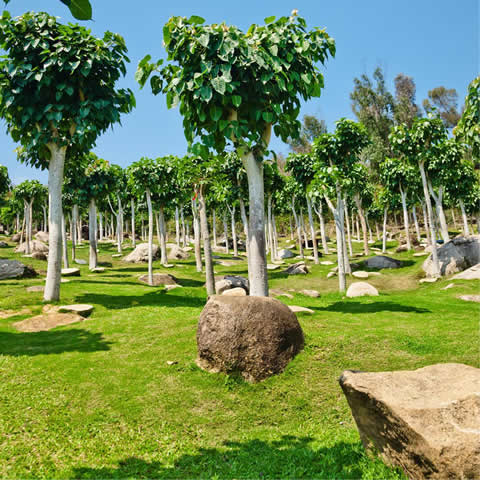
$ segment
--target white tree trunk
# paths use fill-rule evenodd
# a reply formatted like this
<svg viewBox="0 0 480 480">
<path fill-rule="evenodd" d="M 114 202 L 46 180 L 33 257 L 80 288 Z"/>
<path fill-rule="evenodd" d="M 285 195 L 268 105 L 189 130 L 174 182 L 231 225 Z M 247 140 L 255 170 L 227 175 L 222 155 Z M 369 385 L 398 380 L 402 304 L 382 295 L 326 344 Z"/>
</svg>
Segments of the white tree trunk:
<svg viewBox="0 0 480 480">
<path fill-rule="evenodd" d="M 223 215 L 223 226 L 225 242 L 225 253 L 229 255 L 229 249 L 228 228 L 228 223 L 227 212 L 228 211 L 224 210 Z M 232 234 L 233 234 L 234 226 L 232 222 Z M 227 207 L 231 214 L 231 209 L 230 209 L 227 204 Z M 231 221 L 233 222 L 234 220 Z"/>
<path fill-rule="evenodd" d="M 230 211 L 231 213 L 231 227 L 232 231 L 233 247 L 233 255 L 238 258 L 238 242 L 236 230 L 236 222 L 235 215 L 236 207 L 234 206 L 233 205 Z"/>
<path fill-rule="evenodd" d="M 412 214 L 414 222 L 415 229 L 417 240 L 420 244 L 421 240 L 421 235 L 417 217 L 416 212 L 416 208 L 414 205 L 412 208 Z"/>
<path fill-rule="evenodd" d="M 411 243 L 409 227 L 409 222 L 407 206 L 406 201 L 406 193 L 400 186 L 400 192 L 403 212 L 404 222 L 404 227 L 406 236 L 406 240 L 407 250 L 411 250 Z"/>
<path fill-rule="evenodd" d="M 78 204 L 74 204 L 72 210 L 72 226 L 71 230 L 72 242 L 72 260 L 75 261 L 76 257 L 77 234 L 78 210 Z"/>
<path fill-rule="evenodd" d="M 432 206 L 429 193 L 427 180 L 423 162 L 419 162 L 419 167 L 421 175 L 424 194 L 425 203 L 426 205 L 430 230 L 432 250 L 433 270 L 433 276 L 436 277 L 440 276 L 440 268 L 437 249 L 436 237 L 435 224 L 434 222 Z"/>
<path fill-rule="evenodd" d="M 387 225 L 388 211 L 387 207 L 384 207 L 383 225 L 382 238 L 382 253 L 386 253 L 387 232 Z"/>
<path fill-rule="evenodd" d="M 65 216 L 62 212 L 62 242 L 63 258 L 63 262 L 64 268 L 69 268 L 68 248 L 67 239 L 66 224 L 65 220 Z"/>
<path fill-rule="evenodd" d="M 299 253 L 302 259 L 304 257 L 303 244 L 301 231 L 301 227 L 298 215 L 295 208 L 295 195 L 292 199 L 291 204 L 292 213 L 293 215 L 297 233 L 297 237 L 299 244 Z"/>
<path fill-rule="evenodd" d="M 212 211 L 212 226 L 213 244 L 213 248 L 216 249 L 217 249 L 217 242 L 216 223 L 216 212 L 214 208 Z"/>
<path fill-rule="evenodd" d="M 325 254 L 329 254 L 329 249 L 328 244 L 326 239 L 325 222 L 323 214 L 323 203 L 321 199 L 318 204 L 318 209 L 317 209 L 314 204 L 314 208 L 319 218 L 320 226 L 321 238 L 322 244 L 322 248 Z"/>
<path fill-rule="evenodd" d="M 91 197 L 89 205 L 89 269 L 96 268 L 98 264 L 97 243 L 97 224 L 96 226 L 97 218 L 97 212 L 95 199 Z"/>
<path fill-rule="evenodd" d="M 161 261 L 162 265 L 168 264 L 167 250 L 166 245 L 166 227 L 164 213 L 164 208 L 160 206 L 159 211 L 160 238 L 159 238 L 161 253 Z"/>
<path fill-rule="evenodd" d="M 117 252 L 122 253 L 123 228 L 123 218 L 122 211 L 123 209 L 120 197 L 121 196 L 117 195 Z"/>
<path fill-rule="evenodd" d="M 149 188 L 146 191 L 146 196 L 148 212 L 148 284 L 153 286 L 153 211 L 151 199 L 151 194 Z"/>
<path fill-rule="evenodd" d="M 311 201 L 308 195 L 306 197 L 307 204 L 308 216 L 310 227 L 313 251 L 314 261 L 315 264 L 319 264 L 318 248 L 317 243 L 315 228 L 312 211 L 312 208 Z"/>
<path fill-rule="evenodd" d="M 427 180 L 428 189 L 431 195 L 435 202 L 437 215 L 440 225 L 440 233 L 444 242 L 445 243 L 449 241 L 449 236 L 448 227 L 443 207 L 443 186 L 440 186 L 436 195 L 430 180 Z"/>
<path fill-rule="evenodd" d="M 431 238 L 428 220 L 427 210 L 426 209 L 425 203 L 424 201 L 421 203 L 423 216 L 424 223 L 424 227 L 427 243 L 429 245 L 431 245 Z"/>
<path fill-rule="evenodd" d="M 194 245 L 196 264 L 196 272 L 202 272 L 203 269 L 201 252 L 200 227 L 200 222 L 198 214 L 197 204 L 196 200 L 193 200 L 192 203 L 193 221 L 194 239 Z"/>
<path fill-rule="evenodd" d="M 61 224 L 62 220 L 62 186 L 63 182 L 66 147 L 59 147 L 53 143 L 48 145 L 51 154 L 51 158 L 49 164 L 49 178 L 48 182 L 49 196 L 49 249 L 47 275 L 44 293 L 44 301 L 58 301 L 60 297 L 62 242 Z"/>
<path fill-rule="evenodd" d="M 201 231 L 203 240 L 204 254 L 205 261 L 206 283 L 207 295 L 213 295 L 216 293 L 215 288 L 215 282 L 213 268 L 213 264 L 211 247 L 209 234 L 208 221 L 206 206 L 202 190 L 200 189 L 198 197 L 199 201 L 199 210 Z"/>
<path fill-rule="evenodd" d="M 179 212 L 179 208 L 177 205 L 175 208 L 175 225 L 176 241 L 176 245 L 179 246 L 180 246 L 180 225 Z"/>
<path fill-rule="evenodd" d="M 465 206 L 463 200 L 459 199 L 459 205 L 461 210 L 463 225 L 463 232 L 465 236 L 466 236 L 470 235 L 470 231 L 468 223 L 468 219 L 466 213 Z"/>
<path fill-rule="evenodd" d="M 243 156 L 242 160 L 247 172 L 249 191 L 249 217 L 248 240 L 248 271 L 251 296 L 268 296 L 268 275 L 267 277 L 264 225 L 264 194 L 263 171 L 263 162 L 257 160 L 251 150 Z"/>
<path fill-rule="evenodd" d="M 181 212 L 181 216 L 182 234 L 182 246 L 185 247 L 187 246 L 187 235 L 185 222 L 184 215 L 184 209 L 182 205 Z"/>
<path fill-rule="evenodd" d="M 30 203 L 25 200 L 24 201 L 24 214 L 26 225 L 26 241 L 25 254 L 30 255 L 31 253 L 31 240 L 32 242 L 31 235 L 32 235 L 31 222 Z"/>
<path fill-rule="evenodd" d="M 133 197 L 131 200 L 131 231 L 132 247 L 135 248 L 136 246 L 136 240 L 135 221 L 135 203 Z"/>
<path fill-rule="evenodd" d="M 273 263 L 276 259 L 276 252 L 273 247 L 273 236 L 272 213 L 272 197 L 270 193 L 267 198 L 267 220 L 268 232 L 268 236 L 270 247 L 270 254 L 271 262 Z"/>
<path fill-rule="evenodd" d="M 349 218 L 348 205 L 346 201 L 345 200 L 344 205 L 345 215 L 347 234 L 348 247 L 350 256 L 353 256 L 353 251 L 351 235 Z"/>
</svg>

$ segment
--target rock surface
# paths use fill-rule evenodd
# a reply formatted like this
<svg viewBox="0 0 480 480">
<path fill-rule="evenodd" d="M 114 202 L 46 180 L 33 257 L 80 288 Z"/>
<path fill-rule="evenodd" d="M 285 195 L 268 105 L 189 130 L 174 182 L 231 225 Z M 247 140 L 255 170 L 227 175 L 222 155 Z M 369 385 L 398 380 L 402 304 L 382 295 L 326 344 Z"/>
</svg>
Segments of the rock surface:
<svg viewBox="0 0 480 480">
<path fill-rule="evenodd" d="M 0 259 L 0 280 L 29 277 L 36 276 L 36 273 L 34 269 L 16 260 Z"/>
<path fill-rule="evenodd" d="M 480 280 L 480 263 L 477 264 L 453 276 L 452 279 L 465 280 Z"/>
<path fill-rule="evenodd" d="M 298 292 L 300 293 L 307 296 L 311 297 L 316 298 L 320 296 L 320 293 L 317 291 L 315 290 L 305 289 Z"/>
<path fill-rule="evenodd" d="M 457 298 L 464 300 L 465 301 L 471 301 L 475 302 L 480 303 L 480 295 L 461 295 Z"/>
<path fill-rule="evenodd" d="M 175 244 L 173 244 L 168 253 L 167 258 L 170 260 L 184 260 L 188 258 L 189 254 L 181 248 Z"/>
<path fill-rule="evenodd" d="M 249 282 L 247 278 L 241 276 L 233 275 L 226 275 L 222 277 L 215 277 L 215 287 L 217 295 L 221 295 L 224 291 L 235 288 L 243 288 L 248 295 L 249 291 Z"/>
<path fill-rule="evenodd" d="M 239 287 L 237 287 L 223 291 L 222 295 L 227 296 L 238 296 L 236 297 L 242 296 L 246 296 L 247 294 L 245 290 L 243 288 Z"/>
<path fill-rule="evenodd" d="M 43 252 L 38 251 L 34 251 L 31 256 L 33 259 L 45 261 L 48 259 L 47 254 Z"/>
<path fill-rule="evenodd" d="M 22 332 L 34 332 L 47 331 L 59 326 L 69 325 L 70 324 L 79 322 L 85 320 L 82 316 L 70 313 L 64 313 L 52 312 L 49 313 L 38 315 L 13 324 L 14 328 Z"/>
<path fill-rule="evenodd" d="M 0 248 L 6 248 L 10 246 L 5 242 L 4 241 L 0 241 Z"/>
<path fill-rule="evenodd" d="M 14 234 L 11 238 L 11 241 L 17 243 L 19 242 L 21 238 L 21 234 L 19 233 Z"/>
<path fill-rule="evenodd" d="M 250 382 L 260 381 L 274 374 L 281 373 L 289 362 L 304 347 L 304 336 L 295 314 L 285 305 L 277 300 L 267 297 L 252 297 L 248 296 L 235 298 L 215 295 L 210 298 L 200 316 L 197 333 L 198 354 L 197 363 L 201 368 L 212 372 L 237 373 Z"/>
<path fill-rule="evenodd" d="M 386 269 L 401 268 L 401 261 L 381 255 L 369 258 L 365 260 L 365 264 L 368 268 L 379 269 L 383 269 L 388 268 Z"/>
<path fill-rule="evenodd" d="M 308 273 L 309 272 L 308 268 L 305 263 L 306 262 L 300 262 L 293 264 L 283 271 L 283 273 L 285 273 L 289 275 L 297 275 L 299 274 L 304 275 Z"/>
<path fill-rule="evenodd" d="M 87 261 L 83 259 L 76 259 L 73 261 L 77 264 L 82 265 L 86 265 L 87 263 Z"/>
<path fill-rule="evenodd" d="M 86 317 L 90 315 L 94 308 L 92 305 L 86 304 L 74 304 L 72 305 L 68 305 L 60 306 L 58 310 L 61 313 L 74 313 L 79 315 L 83 317 Z"/>
<path fill-rule="evenodd" d="M 346 294 L 347 297 L 351 298 L 363 296 L 378 296 L 379 294 L 377 289 L 367 282 L 353 282 L 349 287 Z"/>
<path fill-rule="evenodd" d="M 354 271 L 353 273 L 352 271 L 352 276 L 356 278 L 366 279 L 369 277 L 369 273 L 365 271 Z"/>
<path fill-rule="evenodd" d="M 62 268 L 61 271 L 61 275 L 66 277 L 73 276 L 80 276 L 80 269 L 76 268 Z"/>
<path fill-rule="evenodd" d="M 35 252 L 42 252 L 46 254 L 48 253 L 48 246 L 42 242 L 38 240 L 32 240 L 30 243 L 30 249 L 32 253 Z M 24 242 L 17 247 L 16 246 L 15 253 L 26 253 L 27 242 Z"/>
<path fill-rule="evenodd" d="M 278 259 L 287 259 L 292 258 L 296 255 L 290 250 L 288 249 L 282 249 L 278 251 L 277 256 Z"/>
<path fill-rule="evenodd" d="M 44 286 L 38 285 L 34 286 L 31 286 L 26 288 L 26 291 L 30 293 L 39 292 L 44 292 Z"/>
<path fill-rule="evenodd" d="M 461 236 L 454 238 L 437 249 L 440 266 L 440 272 L 441 276 L 454 274 L 480 263 L 480 235 L 472 235 L 467 237 Z M 424 262 L 422 267 L 428 276 L 433 276 L 433 265 L 432 254 Z"/>
<path fill-rule="evenodd" d="M 39 231 L 34 235 L 34 237 L 35 239 L 41 241 L 39 242 L 48 243 L 49 239 L 49 235 L 47 232 Z"/>
<path fill-rule="evenodd" d="M 402 371 L 371 373 L 345 371 L 339 380 L 350 406 L 366 450 L 377 450 L 386 462 L 403 468 L 408 477 L 414 479 L 468 479 L 479 478 L 480 468 L 480 369 L 460 364 L 438 364 L 411 371 Z"/>
<path fill-rule="evenodd" d="M 142 243 L 137 245 L 135 249 L 128 255 L 122 259 L 126 262 L 133 263 L 148 262 L 148 243 Z M 157 258 L 159 254 L 159 248 L 157 244 L 153 244 L 153 259 Z"/>
<path fill-rule="evenodd" d="M 300 306 L 290 305 L 287 307 L 294 313 L 307 313 L 311 314 L 315 313 L 314 311 L 308 308 Z"/>
<path fill-rule="evenodd" d="M 172 275 L 161 273 L 154 273 L 153 276 L 153 286 L 173 285 L 177 285 L 176 279 Z M 139 277 L 139 281 L 148 285 L 148 274 L 144 274 Z"/>
</svg>

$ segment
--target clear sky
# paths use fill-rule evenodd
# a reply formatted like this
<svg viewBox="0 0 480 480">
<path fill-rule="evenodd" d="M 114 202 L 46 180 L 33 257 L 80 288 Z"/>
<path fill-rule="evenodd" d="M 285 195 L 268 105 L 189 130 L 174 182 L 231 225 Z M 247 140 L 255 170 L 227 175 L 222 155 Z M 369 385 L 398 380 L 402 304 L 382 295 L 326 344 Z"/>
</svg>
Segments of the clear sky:
<svg viewBox="0 0 480 480">
<path fill-rule="evenodd" d="M 328 61 L 324 69 L 325 87 L 320 98 L 304 104 L 301 114 L 314 114 L 326 120 L 329 130 L 333 129 L 335 121 L 344 116 L 353 118 L 349 96 L 353 87 L 353 78 L 364 73 L 371 74 L 378 64 L 383 68 L 390 88 L 393 93 L 393 78 L 400 72 L 413 77 L 417 86 L 417 103 L 421 104 L 429 89 L 440 85 L 457 89 L 462 104 L 468 83 L 480 72 L 479 41 L 480 17 L 480 0 L 404 0 L 400 1 L 382 0 L 231 0 L 139 0 L 135 2 L 124 0 L 92 0 L 95 21 L 84 23 L 99 37 L 107 30 L 121 34 L 126 40 L 131 61 L 126 78 L 121 83 L 134 91 L 137 99 L 137 107 L 129 116 L 123 116 L 122 124 L 100 137 L 94 150 L 97 155 L 119 165 L 126 166 L 144 156 L 156 157 L 168 154 L 184 155 L 187 147 L 178 110 L 167 110 L 165 99 L 162 95 L 154 97 L 147 89 L 140 91 L 133 78 L 138 61 L 149 52 L 153 58 L 163 57 L 162 27 L 171 15 L 189 16 L 195 14 L 204 17 L 208 23 L 228 22 L 246 30 L 251 23 L 262 23 L 265 17 L 288 15 L 295 7 L 306 20 L 309 27 L 325 27 L 330 35 L 336 39 L 337 57 Z M 15 145 L 5 132 L 5 125 L 1 122 L 0 135 L 0 162 L 8 167 L 11 178 L 15 184 L 34 178 L 47 183 L 47 173 L 33 169 L 19 163 L 14 152 Z M 67 22 L 73 20 L 67 8 L 57 0 L 11 0 L 8 10 L 15 16 L 29 10 L 43 9 Z M 274 138 L 271 145 L 277 152 L 288 153 L 288 146 Z"/>
</svg>

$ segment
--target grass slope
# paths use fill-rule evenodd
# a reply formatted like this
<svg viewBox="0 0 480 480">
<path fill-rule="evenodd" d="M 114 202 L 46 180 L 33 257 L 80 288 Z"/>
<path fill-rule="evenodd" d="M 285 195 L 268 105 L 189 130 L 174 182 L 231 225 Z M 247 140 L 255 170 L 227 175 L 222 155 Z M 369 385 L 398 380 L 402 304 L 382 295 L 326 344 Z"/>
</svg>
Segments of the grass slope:
<svg viewBox="0 0 480 480">
<path fill-rule="evenodd" d="M 252 386 L 230 376 L 205 373 L 196 367 L 196 322 L 205 303 L 204 277 L 196 272 L 193 259 L 177 263 L 174 269 L 155 268 L 175 275 L 183 287 L 168 292 L 140 284 L 136 278 L 146 271 L 146 265 L 130 265 L 113 258 L 114 246 L 100 244 L 100 261 L 109 266 L 103 274 L 90 274 L 86 266 L 80 266 L 82 276 L 62 285 L 62 303 L 93 303 L 94 313 L 82 323 L 38 333 L 19 333 L 11 324 L 30 315 L 18 315 L 0 321 L 0 478 L 351 478 L 403 478 L 401 473 L 365 456 L 352 416 L 337 381 L 343 369 L 378 371 L 416 368 L 439 362 L 461 362 L 479 367 L 478 342 L 479 305 L 457 299 L 458 294 L 479 292 L 479 281 L 455 281 L 455 287 L 442 291 L 448 280 L 418 286 L 422 259 L 407 253 L 394 256 L 405 261 L 405 267 L 368 280 L 382 291 L 379 297 L 347 299 L 337 293 L 337 278 L 325 279 L 331 266 L 311 266 L 311 273 L 304 277 L 287 277 L 278 271 L 270 272 L 270 287 L 285 289 L 316 288 L 323 294 L 315 299 L 293 292 L 294 299 L 280 298 L 287 303 L 313 308 L 315 315 L 298 315 L 306 336 L 306 346 L 282 374 Z M 42 310 L 41 293 L 26 293 L 26 286 L 43 284 L 43 277 L 1 282 L 0 310 L 28 308 L 35 314 Z M 234 267 L 215 266 L 216 273 L 246 273 L 246 261 Z M 10 248 L 0 251 L 3 257 L 23 259 Z M 23 258 L 38 270 L 46 270 L 46 263 Z M 88 247 L 78 250 L 80 258 L 87 259 Z"/>
</svg>

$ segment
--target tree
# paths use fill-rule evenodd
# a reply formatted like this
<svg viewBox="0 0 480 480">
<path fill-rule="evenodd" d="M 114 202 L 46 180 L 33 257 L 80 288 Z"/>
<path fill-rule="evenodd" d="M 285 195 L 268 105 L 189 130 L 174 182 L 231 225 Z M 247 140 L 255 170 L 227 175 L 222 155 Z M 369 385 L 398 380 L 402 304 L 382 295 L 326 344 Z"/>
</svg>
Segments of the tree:
<svg viewBox="0 0 480 480">
<path fill-rule="evenodd" d="M 434 219 L 428 184 L 427 170 L 429 165 L 436 157 L 439 153 L 439 147 L 446 138 L 446 132 L 442 121 L 440 118 L 430 115 L 425 118 L 416 118 L 410 130 L 404 125 L 395 126 L 389 137 L 393 150 L 419 167 L 421 176 L 425 203 L 427 207 L 428 219 L 430 227 L 434 276 L 440 276 L 440 267 L 438 257 L 436 242 L 436 235 Z"/>
<path fill-rule="evenodd" d="M 454 135 L 461 141 L 469 145 L 472 149 L 473 156 L 480 159 L 480 76 L 478 76 L 470 83 L 465 101 L 465 109 L 457 125 L 453 131 Z"/>
<path fill-rule="evenodd" d="M 300 133 L 298 138 L 289 138 L 287 142 L 294 153 L 308 153 L 311 149 L 311 145 L 315 138 L 322 134 L 327 132 L 326 124 L 324 120 L 320 120 L 312 115 L 304 115 Z"/>
<path fill-rule="evenodd" d="M 454 89 L 448 89 L 443 86 L 440 86 L 428 91 L 428 99 L 424 99 L 423 104 L 424 109 L 427 114 L 436 109 L 446 128 L 452 128 L 456 126 L 460 118 L 460 114 L 458 111 L 458 92 Z"/>
<path fill-rule="evenodd" d="M 394 78 L 395 88 L 395 94 L 394 117 L 396 124 L 405 124 L 411 129 L 414 119 L 420 116 L 420 110 L 416 102 L 416 86 L 413 78 L 402 73 L 400 73 Z"/>
<path fill-rule="evenodd" d="M 8 12 L 4 12 L 0 24 L 0 46 L 7 54 L 0 63 L 0 88 L 3 93 L 0 99 L 0 116 L 6 120 L 8 131 L 14 140 L 22 145 L 23 152 L 20 158 L 36 167 L 49 169 L 50 220 L 49 237 L 50 251 L 48 261 L 47 278 L 44 295 L 45 300 L 58 300 L 60 293 L 62 200 L 61 193 L 65 160 L 67 149 L 80 152 L 88 152 L 100 134 L 120 119 L 120 113 L 127 113 L 134 105 L 133 93 L 129 90 L 115 89 L 115 85 L 121 75 L 126 73 L 127 50 L 123 38 L 107 31 L 102 39 L 95 38 L 86 28 L 75 25 L 61 25 L 55 18 L 45 13 L 28 13 L 16 18 L 11 18 Z"/>
<path fill-rule="evenodd" d="M 250 294 L 254 296 L 268 296 L 264 226 L 263 159 L 269 144 L 272 129 L 284 141 L 299 134 L 300 125 L 297 119 L 300 108 L 299 96 L 305 100 L 319 96 L 323 85 L 323 76 L 316 64 L 325 62 L 329 53 L 334 56 L 335 44 L 325 31 L 318 28 L 307 32 L 306 22 L 293 11 L 291 17 L 267 18 L 264 26 L 252 25 L 246 33 L 233 26 L 222 24 L 205 25 L 201 17 L 172 17 L 163 28 L 165 46 L 170 63 L 160 70 L 161 60 L 151 65 L 149 55 L 140 62 L 136 77 L 143 86 L 152 72 L 160 71 L 151 78 L 152 93 L 166 93 L 168 108 L 180 104 L 186 140 L 192 145 L 197 138 L 201 142 L 192 146 L 193 154 L 208 158 L 208 150 L 213 148 L 221 154 L 229 142 L 233 144 L 246 169 L 249 186 L 249 266 Z"/>
<path fill-rule="evenodd" d="M 2 197 L 10 190 L 12 186 L 11 181 L 9 177 L 8 170 L 6 166 L 0 165 L 0 197 Z"/>
<path fill-rule="evenodd" d="M 92 8 L 89 0 L 59 0 L 68 7 L 71 13 L 76 19 L 81 20 L 92 20 Z M 7 4 L 11 1 L 9 0 L 4 0 L 4 3 Z"/>
</svg>

